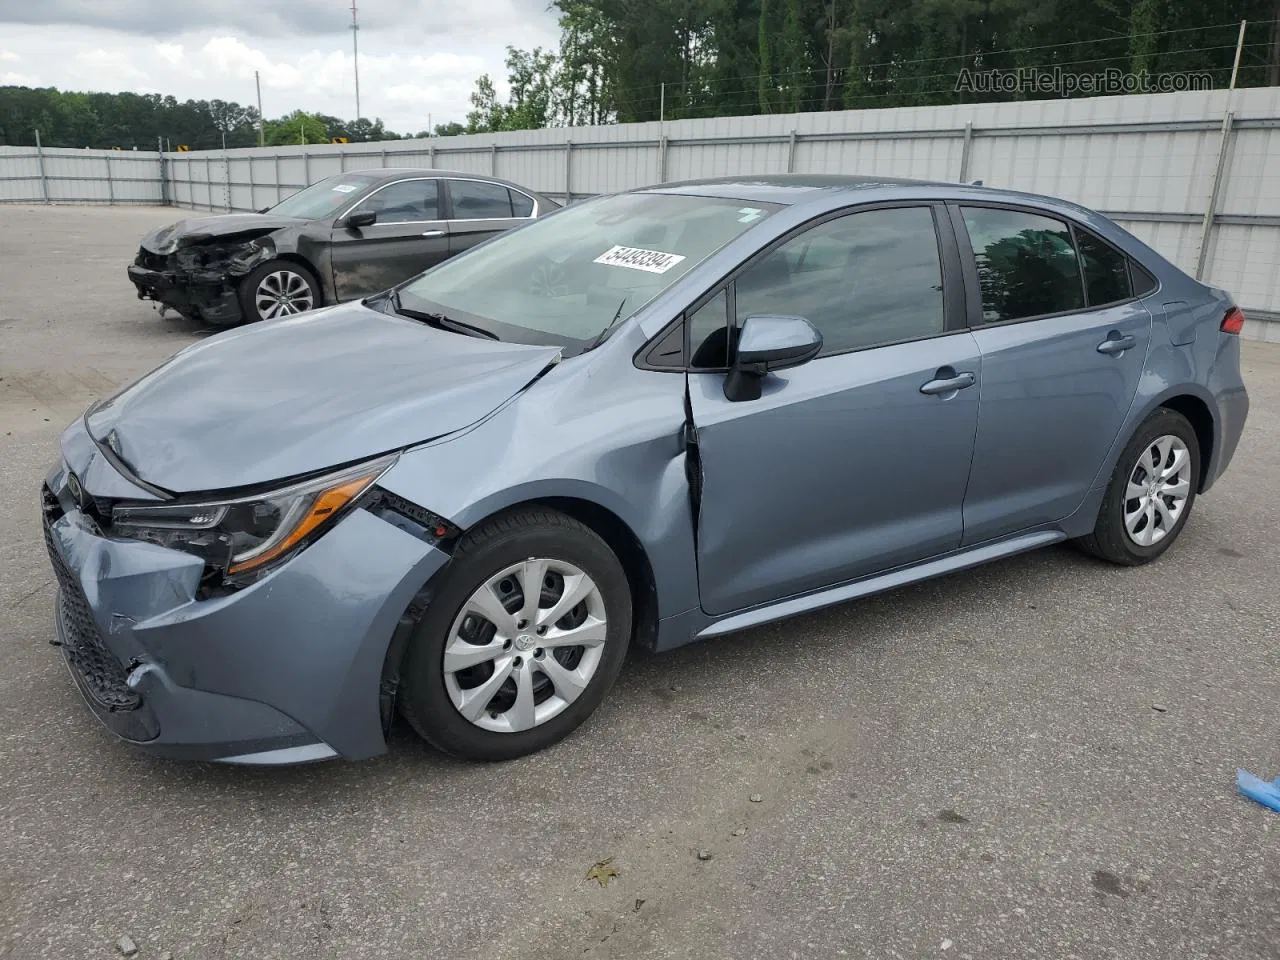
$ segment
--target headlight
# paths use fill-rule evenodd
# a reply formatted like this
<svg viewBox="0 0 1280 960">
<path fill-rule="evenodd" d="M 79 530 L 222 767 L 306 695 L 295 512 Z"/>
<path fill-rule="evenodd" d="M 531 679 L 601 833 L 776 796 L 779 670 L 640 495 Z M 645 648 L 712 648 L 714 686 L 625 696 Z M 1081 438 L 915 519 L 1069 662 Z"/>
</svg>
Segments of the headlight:
<svg viewBox="0 0 1280 960">
<path fill-rule="evenodd" d="M 133 505 L 118 505 L 112 510 L 111 533 L 194 553 L 230 577 L 259 571 L 313 539 L 359 498 L 395 460 L 394 455 L 255 496 L 219 501 Z"/>
</svg>

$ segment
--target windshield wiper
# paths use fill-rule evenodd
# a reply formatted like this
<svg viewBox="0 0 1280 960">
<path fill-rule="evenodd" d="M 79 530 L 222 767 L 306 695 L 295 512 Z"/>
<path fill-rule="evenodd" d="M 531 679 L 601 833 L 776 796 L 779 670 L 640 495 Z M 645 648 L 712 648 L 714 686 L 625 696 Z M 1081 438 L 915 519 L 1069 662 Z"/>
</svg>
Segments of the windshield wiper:
<svg viewBox="0 0 1280 960">
<path fill-rule="evenodd" d="M 629 296 L 624 296 L 611 320 L 600 332 L 585 349 L 589 351 L 600 345 L 607 337 L 610 332 L 619 324 L 623 309 Z"/>
<path fill-rule="evenodd" d="M 398 291 L 393 291 L 387 299 L 395 312 L 408 318 L 420 321 L 436 328 L 471 336 L 495 340 L 501 340 L 497 334 L 482 327 L 449 317 L 441 313 L 413 310 L 402 305 Z"/>
</svg>

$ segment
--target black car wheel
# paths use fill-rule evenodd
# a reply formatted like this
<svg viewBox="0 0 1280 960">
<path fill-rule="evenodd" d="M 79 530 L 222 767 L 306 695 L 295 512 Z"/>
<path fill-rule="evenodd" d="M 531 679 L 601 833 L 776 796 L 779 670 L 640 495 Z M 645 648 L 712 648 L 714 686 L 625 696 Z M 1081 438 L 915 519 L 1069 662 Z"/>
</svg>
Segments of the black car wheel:
<svg viewBox="0 0 1280 960">
<path fill-rule="evenodd" d="M 1171 546 L 1186 522 L 1193 506 L 1200 475 L 1200 450 L 1195 430 L 1183 415 L 1166 408 L 1159 408 L 1141 425 L 1121 455 L 1112 474 L 1093 533 L 1076 541 L 1083 549 L 1094 555 L 1120 565 L 1141 565 L 1156 559 Z"/>
<path fill-rule="evenodd" d="M 632 603 L 626 572 L 606 543 L 589 528 L 562 513 L 534 508 L 495 518 L 468 533 L 461 541 L 410 642 L 402 672 L 400 710 L 417 732 L 441 751 L 465 759 L 492 761 L 515 758 L 547 747 L 569 734 L 599 705 L 621 669 L 631 635 Z"/>
<path fill-rule="evenodd" d="M 261 265 L 244 277 L 239 286 L 239 296 L 244 319 L 249 322 L 284 317 L 307 311 L 321 305 L 322 299 L 318 282 L 310 270 L 294 261 L 273 260 Z"/>
</svg>

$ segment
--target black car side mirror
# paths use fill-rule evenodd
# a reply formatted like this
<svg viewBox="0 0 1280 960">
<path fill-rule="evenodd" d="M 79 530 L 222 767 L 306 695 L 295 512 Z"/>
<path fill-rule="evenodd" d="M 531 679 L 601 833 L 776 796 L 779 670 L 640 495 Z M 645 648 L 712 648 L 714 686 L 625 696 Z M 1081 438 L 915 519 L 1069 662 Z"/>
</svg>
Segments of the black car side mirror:
<svg viewBox="0 0 1280 960">
<path fill-rule="evenodd" d="M 376 211 L 366 210 L 355 212 L 346 217 L 342 224 L 349 229 L 357 229 L 373 225 L 377 219 L 377 215 Z"/>
<path fill-rule="evenodd" d="M 744 401 L 758 399 L 761 395 L 761 382 L 769 372 L 797 366 L 814 358 L 822 348 L 822 335 L 810 322 L 800 317 L 788 316 L 751 316 L 744 321 L 738 340 L 733 364 L 724 384 L 725 397 L 731 401 Z"/>
</svg>

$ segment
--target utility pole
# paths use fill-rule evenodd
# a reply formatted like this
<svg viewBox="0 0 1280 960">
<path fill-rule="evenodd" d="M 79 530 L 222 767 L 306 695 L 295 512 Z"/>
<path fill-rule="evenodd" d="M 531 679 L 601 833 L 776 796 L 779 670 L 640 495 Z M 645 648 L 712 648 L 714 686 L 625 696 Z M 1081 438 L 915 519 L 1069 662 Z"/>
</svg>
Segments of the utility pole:
<svg viewBox="0 0 1280 960">
<path fill-rule="evenodd" d="M 351 10 L 352 14 L 352 23 L 351 27 L 353 38 L 353 61 L 355 84 L 356 120 L 360 120 L 361 114 L 358 69 L 358 32 L 359 28 L 357 16 L 357 9 L 356 0 L 352 0 Z"/>
<path fill-rule="evenodd" d="M 264 147 L 264 119 L 262 111 L 262 103 L 259 71 L 255 70 L 255 83 L 257 94 L 257 103 L 259 115 L 258 120 L 258 143 L 259 147 Z"/>
</svg>

